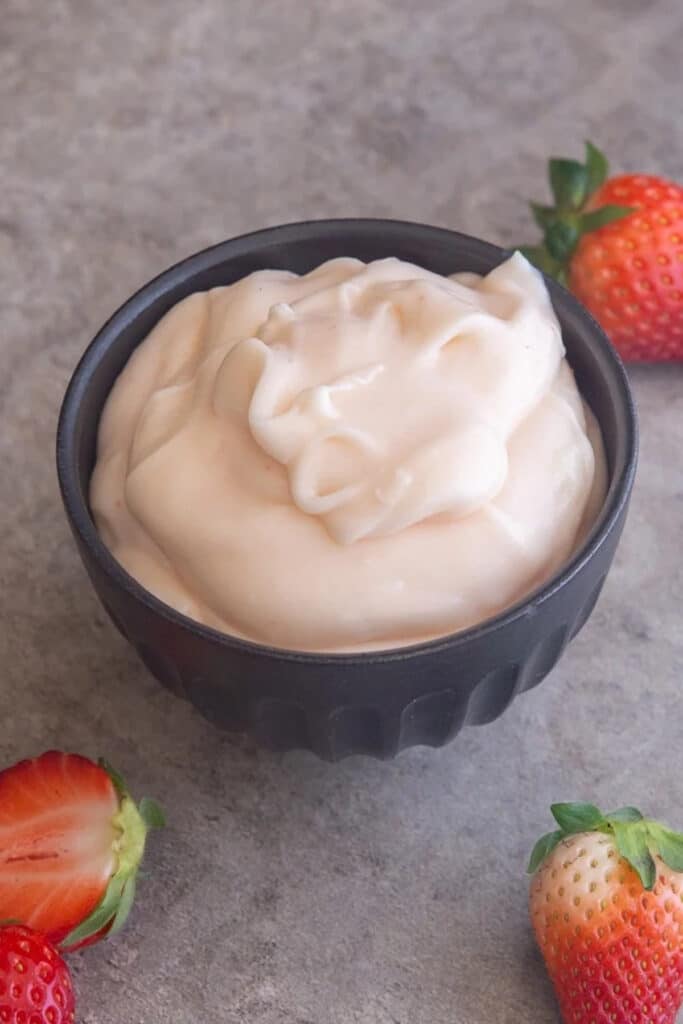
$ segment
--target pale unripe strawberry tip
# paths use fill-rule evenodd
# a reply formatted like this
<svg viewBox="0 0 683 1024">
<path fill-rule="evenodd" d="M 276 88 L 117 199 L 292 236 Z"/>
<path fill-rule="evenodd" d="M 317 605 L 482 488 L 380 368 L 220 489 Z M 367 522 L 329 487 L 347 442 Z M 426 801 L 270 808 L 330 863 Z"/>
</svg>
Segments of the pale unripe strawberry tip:
<svg viewBox="0 0 683 1024">
<path fill-rule="evenodd" d="M 541 837 L 533 847 L 527 870 L 533 875 L 563 839 L 581 834 L 599 832 L 611 837 L 619 855 L 636 871 L 645 890 L 651 892 L 656 880 L 655 857 L 659 857 L 671 870 L 683 872 L 683 835 L 674 831 L 654 820 L 645 818 L 637 808 L 628 805 L 604 815 L 595 805 L 588 803 L 557 803 L 551 806 L 551 812 L 559 828 Z"/>
</svg>

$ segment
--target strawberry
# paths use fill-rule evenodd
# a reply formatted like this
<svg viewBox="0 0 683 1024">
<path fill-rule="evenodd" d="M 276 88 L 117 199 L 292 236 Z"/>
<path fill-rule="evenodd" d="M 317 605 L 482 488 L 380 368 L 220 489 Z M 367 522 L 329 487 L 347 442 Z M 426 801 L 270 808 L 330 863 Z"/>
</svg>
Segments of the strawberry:
<svg viewBox="0 0 683 1024">
<path fill-rule="evenodd" d="M 0 920 L 13 919 L 44 933 L 48 940 L 67 948 L 77 948 L 121 929 L 134 900 L 137 871 L 143 856 L 148 828 L 163 824 L 163 814 L 155 802 L 146 799 L 136 806 L 119 775 L 103 762 L 95 763 L 79 755 L 50 751 L 33 760 L 25 760 L 0 773 Z"/>
<path fill-rule="evenodd" d="M 551 810 L 559 828 L 538 841 L 531 856 L 530 914 L 535 934 L 556 991 L 565 1024 L 672 1024 L 683 999 L 683 836 L 653 821 L 644 819 L 637 809 L 629 807 L 604 815 L 592 804 L 555 804 Z"/>
<path fill-rule="evenodd" d="M 5 1024 L 73 1024 L 75 1017 L 75 1003 L 74 992 L 68 967 L 54 947 L 39 932 L 21 925 L 0 925 L 0 1023 Z"/>
<path fill-rule="evenodd" d="M 555 206 L 530 205 L 534 216 L 544 233 L 543 244 L 520 250 L 538 267 L 567 286 L 597 319 L 625 360 L 642 361 L 683 360 L 683 186 L 659 177 L 639 174 L 608 178 L 608 163 L 601 152 L 587 142 L 585 163 L 571 160 L 554 159 L 550 161 L 550 178 Z"/>
</svg>

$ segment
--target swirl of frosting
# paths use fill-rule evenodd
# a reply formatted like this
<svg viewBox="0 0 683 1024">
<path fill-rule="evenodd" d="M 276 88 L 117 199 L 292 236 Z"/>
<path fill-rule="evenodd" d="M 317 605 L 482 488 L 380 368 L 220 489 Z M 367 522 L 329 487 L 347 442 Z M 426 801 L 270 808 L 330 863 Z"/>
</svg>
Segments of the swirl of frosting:
<svg viewBox="0 0 683 1024">
<path fill-rule="evenodd" d="M 580 396 L 564 355 L 561 333 L 542 279 L 518 253 L 483 279 L 468 273 L 445 278 L 393 258 L 366 264 L 354 259 L 335 259 L 304 275 L 262 270 L 232 285 L 189 297 L 168 313 L 133 355 L 107 400 L 100 427 L 98 458 L 91 485 L 91 503 L 99 529 L 115 555 L 148 589 L 192 617 L 223 631 L 292 649 L 341 650 L 404 645 L 468 626 L 504 608 L 552 574 L 570 554 L 602 501 L 605 487 L 604 454 L 595 421 Z"/>
</svg>

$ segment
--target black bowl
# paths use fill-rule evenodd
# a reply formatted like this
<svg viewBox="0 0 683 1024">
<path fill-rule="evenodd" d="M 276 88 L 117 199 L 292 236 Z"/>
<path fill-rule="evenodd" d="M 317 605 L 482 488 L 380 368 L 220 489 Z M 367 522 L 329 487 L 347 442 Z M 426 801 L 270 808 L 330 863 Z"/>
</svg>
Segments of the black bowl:
<svg viewBox="0 0 683 1024">
<path fill-rule="evenodd" d="M 579 386 L 599 420 L 607 452 L 610 485 L 603 509 L 585 545 L 555 577 L 519 604 L 474 628 L 412 647 L 368 653 L 330 655 L 284 651 L 237 639 L 197 624 L 155 598 L 122 569 L 99 538 L 88 504 L 88 485 L 95 458 L 97 428 L 104 401 L 129 356 L 171 306 L 193 292 L 227 284 L 261 268 L 284 268 L 302 273 L 333 257 L 352 256 L 368 261 L 393 255 L 444 275 L 463 270 L 487 273 L 507 255 L 500 248 L 452 231 L 410 223 L 376 220 L 333 220 L 280 226 L 227 241 L 193 256 L 160 275 L 129 300 L 98 333 L 78 365 L 63 401 L 57 437 L 57 465 L 64 505 L 83 563 L 108 614 L 154 675 L 177 694 L 187 697 L 208 719 L 225 728 L 250 732 L 263 744 L 279 749 L 306 748 L 331 761 L 357 752 L 387 758 L 414 744 L 443 745 L 465 725 L 486 723 L 500 715 L 516 694 L 537 685 L 553 667 L 567 644 L 589 617 L 609 570 L 624 522 L 636 465 L 637 429 L 634 408 L 623 366 L 600 328 L 566 290 L 548 283 Z"/>
</svg>

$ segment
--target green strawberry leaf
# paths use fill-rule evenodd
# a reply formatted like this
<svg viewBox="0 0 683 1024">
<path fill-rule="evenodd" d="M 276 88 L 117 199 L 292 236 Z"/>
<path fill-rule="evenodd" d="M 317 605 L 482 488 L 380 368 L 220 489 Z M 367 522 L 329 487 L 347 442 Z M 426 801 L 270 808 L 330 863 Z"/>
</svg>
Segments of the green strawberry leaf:
<svg viewBox="0 0 683 1024">
<path fill-rule="evenodd" d="M 574 802 L 576 803 L 556 803 L 551 806 L 551 813 L 564 833 L 571 834 L 596 830 L 605 825 L 605 819 L 601 812 L 595 805 L 588 803 Z"/>
<path fill-rule="evenodd" d="M 131 876 L 127 881 L 113 921 L 108 933 L 109 936 L 112 936 L 122 929 L 128 917 L 135 898 L 136 882 L 135 876 Z"/>
<path fill-rule="evenodd" d="M 521 246 L 517 249 L 523 256 L 539 270 L 551 277 L 555 277 L 559 268 L 559 264 L 550 254 L 543 244 L 535 246 Z"/>
<path fill-rule="evenodd" d="M 151 798 L 143 797 L 138 806 L 139 813 L 148 829 L 155 828 L 163 828 L 166 824 L 166 817 L 163 809 L 158 802 Z"/>
<path fill-rule="evenodd" d="M 586 210 L 587 201 L 607 179 L 609 168 L 606 158 L 593 144 L 587 141 L 585 163 L 570 159 L 553 158 L 549 162 L 549 176 L 555 205 L 544 205 L 532 201 L 530 207 L 536 223 L 543 231 L 543 243 L 538 246 L 525 247 L 521 250 L 534 265 L 563 285 L 568 286 L 570 267 L 579 241 L 583 234 L 596 230 L 631 213 L 631 208 L 608 204 L 596 210 Z"/>
<path fill-rule="evenodd" d="M 67 948 L 81 943 L 100 932 L 116 915 L 121 901 L 126 879 L 118 874 L 111 879 L 102 899 L 92 912 L 74 929 L 61 941 L 60 946 Z"/>
<path fill-rule="evenodd" d="M 647 826 L 643 823 L 625 823 L 614 821 L 612 825 L 616 846 L 619 853 L 634 869 L 639 876 L 644 889 L 649 891 L 653 888 L 656 878 L 656 867 L 648 846 Z"/>
<path fill-rule="evenodd" d="M 579 161 L 555 158 L 550 160 L 549 167 L 550 183 L 557 207 L 562 211 L 579 210 L 586 201 L 588 186 L 588 171 Z"/>
<path fill-rule="evenodd" d="M 98 758 L 98 764 L 107 774 L 111 780 L 120 799 L 127 795 L 127 787 L 121 774 L 104 758 Z"/>
<path fill-rule="evenodd" d="M 607 159 L 602 152 L 589 141 L 586 141 L 586 161 L 587 183 L 586 194 L 587 198 L 593 195 L 596 190 L 606 181 L 609 171 L 609 165 Z"/>
<path fill-rule="evenodd" d="M 573 251 L 579 238 L 579 231 L 577 227 L 567 221 L 558 221 L 550 225 L 546 232 L 545 239 L 546 246 L 552 257 L 561 263 L 565 263 Z"/>
<path fill-rule="evenodd" d="M 543 231 L 557 220 L 557 210 L 553 207 L 545 206 L 532 202 L 529 205 L 536 223 Z"/>
<path fill-rule="evenodd" d="M 683 872 L 683 835 L 665 827 L 656 822 L 647 822 L 647 829 L 657 851 L 663 860 L 672 870 Z"/>
<path fill-rule="evenodd" d="M 636 211 L 634 207 L 622 206 L 614 204 L 608 204 L 592 211 L 580 215 L 579 222 L 581 232 L 588 232 L 596 230 L 621 219 Z"/>
<path fill-rule="evenodd" d="M 635 807 L 627 806 L 608 813 L 605 817 L 608 823 L 617 822 L 627 823 L 632 822 L 643 821 L 643 814 Z"/>
<path fill-rule="evenodd" d="M 530 874 L 534 874 L 546 858 L 556 847 L 562 839 L 564 834 L 560 829 L 543 836 L 538 840 L 533 849 L 528 863 L 527 872 Z"/>
</svg>

